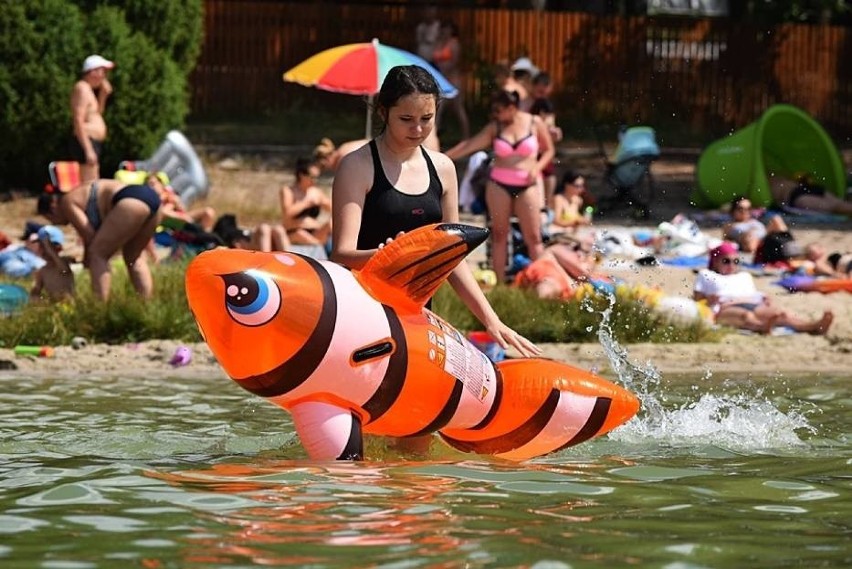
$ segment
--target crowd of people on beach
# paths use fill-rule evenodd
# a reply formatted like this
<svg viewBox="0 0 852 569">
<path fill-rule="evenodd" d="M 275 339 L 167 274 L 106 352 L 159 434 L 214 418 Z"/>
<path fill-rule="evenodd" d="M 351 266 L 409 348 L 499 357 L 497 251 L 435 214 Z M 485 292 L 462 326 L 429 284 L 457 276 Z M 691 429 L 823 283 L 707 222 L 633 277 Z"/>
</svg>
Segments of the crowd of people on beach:
<svg viewBox="0 0 852 569">
<path fill-rule="evenodd" d="M 268 251 L 295 250 L 353 268 L 360 268 L 376 251 L 399 234 L 436 221 L 457 222 L 460 214 L 485 213 L 491 234 L 488 259 L 494 282 L 527 288 L 542 298 L 570 300 L 579 287 L 590 284 L 605 292 L 621 279 L 608 270 L 607 262 L 617 258 L 652 267 L 670 258 L 705 259 L 706 266 L 690 265 L 695 273 L 694 301 L 707 309 L 711 323 L 767 334 L 777 327 L 824 335 L 834 319 L 830 310 L 812 321 L 778 307 L 756 289 L 750 272 L 741 270 L 746 263 L 838 279 L 852 279 L 852 253 L 828 250 L 826 244 L 797 242 L 780 214 L 759 216 L 746 197 L 737 197 L 730 205 L 730 220 L 722 229 L 722 241 L 708 237 L 685 215 L 663 223 L 653 230 L 634 231 L 598 228 L 594 220 L 595 194 L 585 185 L 588 174 L 558 165 L 556 147 L 563 138 L 551 96 L 551 76 L 525 56 L 494 64 L 489 120 L 477 131 L 472 131 L 461 89 L 464 61 L 458 27 L 430 8 L 415 29 L 416 52 L 461 90 L 456 98 L 444 100 L 430 71 L 415 65 L 393 67 L 385 78 L 374 104 L 383 125 L 378 136 L 339 143 L 323 137 L 311 155 L 295 160 L 292 182 L 279 188 L 281 219 L 247 228 L 239 226 L 235 213 L 220 215 L 209 206 L 186 208 L 163 172 L 150 172 L 140 184 L 100 176 L 99 158 L 106 135 L 105 105 L 113 90 L 106 75 L 116 64 L 97 54 L 85 59 L 71 96 L 73 131 L 71 155 L 81 168 L 78 186 L 40 196 L 37 213 L 50 224 L 31 223 L 22 245 L 7 244 L 0 260 L 33 275 L 32 297 L 59 300 L 74 295 L 73 260 L 62 255 L 65 237 L 59 226 L 70 224 L 83 246 L 82 266 L 89 270 L 95 297 L 109 299 L 113 257 L 120 251 L 134 288 L 142 298 L 152 298 L 154 285 L 149 263 L 162 257 L 155 246 L 158 228 L 195 237 L 197 249 L 222 246 Z M 533 344 L 503 324 L 486 299 L 474 274 L 465 262 L 449 278 L 453 288 L 499 344 L 529 356 L 538 352 Z M 848 203 L 802 188 L 800 184 L 784 199 L 799 206 L 845 212 Z M 442 151 L 438 132 L 452 115 L 462 139 Z M 322 172 L 334 177 L 330 194 L 317 183 Z M 468 167 L 459 184 L 456 168 L 468 157 Z"/>
</svg>

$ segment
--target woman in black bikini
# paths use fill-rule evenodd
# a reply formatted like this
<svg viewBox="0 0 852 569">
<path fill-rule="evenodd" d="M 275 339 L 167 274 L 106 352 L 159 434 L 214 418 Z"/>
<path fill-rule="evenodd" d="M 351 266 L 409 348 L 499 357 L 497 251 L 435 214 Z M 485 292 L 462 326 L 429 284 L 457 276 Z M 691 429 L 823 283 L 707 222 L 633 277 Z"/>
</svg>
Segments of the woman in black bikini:
<svg viewBox="0 0 852 569">
<path fill-rule="evenodd" d="M 153 236 L 160 219 L 160 198 L 156 191 L 146 185 L 131 185 L 111 179 L 100 179 L 76 187 L 64 193 L 47 194 L 39 200 L 38 212 L 55 225 L 71 224 L 80 236 L 84 246 L 84 264 L 90 272 L 93 290 L 98 299 L 108 300 L 111 283 L 110 259 L 117 251 L 121 250 L 132 284 L 140 296 L 147 299 L 153 295 L 153 283 L 150 271 L 143 252 Z"/>
</svg>

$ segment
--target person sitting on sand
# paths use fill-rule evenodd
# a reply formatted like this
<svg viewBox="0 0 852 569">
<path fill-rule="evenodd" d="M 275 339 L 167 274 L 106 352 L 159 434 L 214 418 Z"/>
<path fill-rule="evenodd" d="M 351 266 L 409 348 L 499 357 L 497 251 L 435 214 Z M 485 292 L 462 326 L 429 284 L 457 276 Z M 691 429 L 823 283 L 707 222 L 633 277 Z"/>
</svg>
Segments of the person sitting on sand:
<svg viewBox="0 0 852 569">
<path fill-rule="evenodd" d="M 823 246 L 816 243 L 811 243 L 805 249 L 805 260 L 804 265 L 810 273 L 816 276 L 822 276 L 845 279 L 852 278 L 852 253 L 845 253 L 835 252 L 828 254 Z"/>
<path fill-rule="evenodd" d="M 42 292 L 49 300 L 54 301 L 63 300 L 74 296 L 75 279 L 68 260 L 60 255 L 64 242 L 64 234 L 58 227 L 48 225 L 40 228 L 37 233 L 31 236 L 31 240 L 35 243 L 39 255 L 44 259 L 46 264 L 34 273 L 34 283 L 29 296 L 34 299 L 42 298 Z"/>
<path fill-rule="evenodd" d="M 723 239 L 736 243 L 739 247 L 740 251 L 754 254 L 767 234 L 788 231 L 787 227 L 780 215 L 773 215 L 765 223 L 753 216 L 752 202 L 744 196 L 737 196 L 732 200 L 730 212 L 732 221 L 724 225 L 722 231 Z"/>
<path fill-rule="evenodd" d="M 284 227 L 291 243 L 299 245 L 319 245 L 324 247 L 329 239 L 331 232 L 331 201 L 327 194 L 314 183 L 319 174 L 319 166 L 304 157 L 296 160 L 295 173 L 295 183 L 291 186 L 285 185 L 280 188 L 280 200 Z"/>
<path fill-rule="evenodd" d="M 554 213 L 551 232 L 556 232 L 568 229 L 575 231 L 581 226 L 592 224 L 592 216 L 588 214 L 585 209 L 591 205 L 591 200 L 586 188 L 585 177 L 572 170 L 567 170 L 563 176 L 560 184 L 556 189 L 552 198 L 552 204 L 549 204 Z"/>
<path fill-rule="evenodd" d="M 833 321 L 833 312 L 825 311 L 820 319 L 808 320 L 774 305 L 771 300 L 758 290 L 750 273 L 739 271 L 739 253 L 735 244 L 727 241 L 710 251 L 708 268 L 700 270 L 694 284 L 694 292 L 693 296 L 696 301 L 705 300 L 715 315 L 715 323 L 723 325 L 764 334 L 770 334 L 775 326 L 787 327 L 797 332 L 803 332 L 815 335 L 825 334 Z"/>
</svg>

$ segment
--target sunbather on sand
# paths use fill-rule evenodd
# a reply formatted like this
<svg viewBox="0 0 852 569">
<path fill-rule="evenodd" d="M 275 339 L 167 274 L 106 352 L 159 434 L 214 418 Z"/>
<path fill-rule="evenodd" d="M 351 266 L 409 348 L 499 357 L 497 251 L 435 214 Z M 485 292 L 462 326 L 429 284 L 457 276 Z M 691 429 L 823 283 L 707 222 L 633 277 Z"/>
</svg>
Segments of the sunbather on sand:
<svg viewBox="0 0 852 569">
<path fill-rule="evenodd" d="M 589 244 L 577 241 L 572 243 L 560 242 L 549 245 L 541 256 L 516 274 L 514 284 L 520 287 L 534 290 L 539 297 L 545 299 L 570 299 L 579 283 L 591 281 L 599 277 L 603 279 L 609 278 L 595 274 L 596 260 Z"/>
<path fill-rule="evenodd" d="M 852 278 L 852 253 L 845 253 L 835 252 L 828 254 L 825 248 L 821 245 L 817 243 L 812 243 L 807 246 L 805 250 L 805 266 L 809 269 L 811 273 L 817 276 L 825 276 L 833 278 Z"/>
<path fill-rule="evenodd" d="M 770 190 L 774 201 L 780 204 L 795 208 L 807 210 L 852 216 L 852 203 L 826 190 L 824 186 L 816 182 L 809 173 L 800 173 L 795 176 L 793 181 L 780 176 L 774 176 L 771 181 Z"/>
<path fill-rule="evenodd" d="M 723 226 L 723 238 L 736 243 L 741 251 L 748 253 L 755 253 L 766 234 L 788 231 L 787 227 L 780 215 L 773 215 L 765 223 L 752 216 L 752 202 L 744 196 L 738 196 L 732 200 L 730 213 L 733 221 Z"/>
<path fill-rule="evenodd" d="M 739 255 L 736 246 L 730 242 L 725 242 L 711 251 L 708 268 L 700 271 L 694 285 L 694 300 L 705 300 L 714 312 L 716 323 L 723 325 L 764 334 L 770 334 L 774 327 L 788 327 L 797 332 L 803 332 L 815 335 L 825 334 L 833 321 L 834 314 L 830 311 L 825 311 L 820 319 L 809 320 L 775 306 L 770 299 L 758 290 L 750 273 L 739 271 Z"/>
</svg>

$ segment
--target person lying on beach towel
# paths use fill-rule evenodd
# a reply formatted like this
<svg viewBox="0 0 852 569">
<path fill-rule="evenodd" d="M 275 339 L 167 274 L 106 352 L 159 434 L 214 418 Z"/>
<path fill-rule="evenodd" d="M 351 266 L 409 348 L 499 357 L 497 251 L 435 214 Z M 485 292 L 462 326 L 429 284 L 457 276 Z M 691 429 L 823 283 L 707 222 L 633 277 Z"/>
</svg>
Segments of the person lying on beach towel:
<svg viewBox="0 0 852 569">
<path fill-rule="evenodd" d="M 734 243 L 725 242 L 710 252 L 708 268 L 699 271 L 694 284 L 694 300 L 705 300 L 712 309 L 717 324 L 769 335 L 775 327 L 785 327 L 795 331 L 816 335 L 826 334 L 835 316 L 831 311 L 825 311 L 819 319 L 807 319 L 777 306 L 767 297 L 757 289 L 751 273 L 739 271 L 739 253 Z"/>
<path fill-rule="evenodd" d="M 852 278 L 852 253 L 848 253 L 834 252 L 829 254 L 825 248 L 821 244 L 815 243 L 811 243 L 805 247 L 805 259 L 803 266 L 806 272 L 815 276 L 824 276 L 834 278 Z"/>
<path fill-rule="evenodd" d="M 568 242 L 564 240 L 548 245 L 541 256 L 516 273 L 513 285 L 523 288 L 534 290 L 539 298 L 568 300 L 573 296 L 579 283 L 590 283 L 594 287 L 612 287 L 615 283 L 610 277 L 596 272 L 596 259 L 590 245 L 581 241 Z"/>
<path fill-rule="evenodd" d="M 770 189 L 774 201 L 780 205 L 812 211 L 852 216 L 852 202 L 831 193 L 822 185 L 818 183 L 810 173 L 805 172 L 794 175 L 793 181 L 777 175 L 773 177 Z"/>
</svg>

